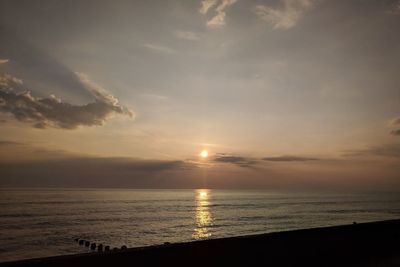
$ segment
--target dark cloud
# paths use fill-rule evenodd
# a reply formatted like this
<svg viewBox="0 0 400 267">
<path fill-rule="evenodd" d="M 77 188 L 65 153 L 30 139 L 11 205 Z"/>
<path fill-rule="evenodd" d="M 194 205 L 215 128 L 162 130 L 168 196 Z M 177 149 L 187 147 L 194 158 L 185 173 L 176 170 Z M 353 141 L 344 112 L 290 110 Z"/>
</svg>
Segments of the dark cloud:
<svg viewBox="0 0 400 267">
<path fill-rule="evenodd" d="M 390 133 L 393 135 L 400 136 L 400 129 L 395 129 L 397 130 L 392 130 Z"/>
<path fill-rule="evenodd" d="M 10 146 L 8 145 L 12 146 L 19 145 L 23 145 L 23 143 L 16 142 L 12 141 L 4 140 L 0 140 L 0 146 Z"/>
<path fill-rule="evenodd" d="M 391 125 L 395 127 L 400 126 L 400 118 L 397 118 L 393 120 L 391 124 Z M 398 136 L 400 136 L 400 129 L 395 129 L 391 131 L 390 134 Z"/>
<path fill-rule="evenodd" d="M 264 157 L 263 160 L 266 161 L 283 162 L 292 162 L 301 161 L 299 162 L 308 161 L 312 161 L 319 160 L 316 158 L 306 157 L 298 156 L 294 156 L 284 155 L 286 156 L 270 157 Z"/>
<path fill-rule="evenodd" d="M 53 95 L 47 98 L 40 98 L 32 96 L 29 90 L 25 90 L 20 92 L 16 92 L 12 89 L 19 88 L 23 85 L 22 81 L 9 75 L 4 75 L 0 76 L 0 112 L 12 114 L 19 121 L 32 123 L 35 128 L 44 128 L 51 127 L 67 129 L 74 129 L 80 126 L 87 126 L 102 125 L 109 116 L 113 114 L 121 114 L 133 116 L 133 113 L 128 109 L 118 104 L 118 100 L 111 95 L 106 93 L 104 89 L 90 81 L 84 74 L 76 74 L 85 89 L 91 93 L 94 98 L 94 102 L 83 105 L 75 105 L 63 102 Z"/>
<path fill-rule="evenodd" d="M 80 157 L 75 157 L 74 156 L 48 160 L 40 160 L 9 162 L 0 162 L 0 186 L 50 186 L 117 187 L 125 186 L 132 187 L 145 187 L 149 186 L 156 187 L 160 184 L 166 184 L 161 179 L 171 171 L 176 174 L 187 169 L 191 168 L 190 164 L 180 161 L 146 160 L 132 158 Z"/>
<path fill-rule="evenodd" d="M 194 169 L 194 165 L 188 162 L 177 160 L 151 160 L 127 157 L 99 157 L 72 153 L 64 150 L 52 150 L 41 147 L 37 147 L 26 143 L 21 143 L 10 140 L 0 140 L 0 182 L 0 186 L 42 186 L 49 187 L 53 186 L 70 187 L 157 187 L 168 187 L 168 178 L 180 184 L 185 184 L 183 172 Z M 181 177 L 176 178 L 177 175 Z"/>
<path fill-rule="evenodd" d="M 314 161 L 318 160 L 320 159 L 316 158 L 297 156 L 293 156 L 285 155 L 287 156 L 269 157 L 265 157 L 261 159 L 252 158 L 240 156 L 225 154 L 221 153 L 223 154 L 217 154 L 213 159 L 213 161 L 217 162 L 226 163 L 230 163 L 243 167 L 251 167 L 260 163 L 260 160 L 264 161 L 283 162 L 297 162 Z"/>
<path fill-rule="evenodd" d="M 250 167 L 256 164 L 258 162 L 257 161 L 251 158 L 250 158 L 239 156 L 232 155 L 221 153 L 217 154 L 216 155 L 212 160 L 215 162 L 224 163 L 229 163 L 237 165 L 241 167 Z"/>
<path fill-rule="evenodd" d="M 345 155 L 350 156 L 369 156 L 367 155 L 374 156 L 395 157 L 395 158 L 400 157 L 400 145 L 399 143 L 396 143 L 392 144 L 388 144 L 377 146 L 372 146 L 368 148 L 364 149 L 356 150 L 345 151 Z"/>
</svg>

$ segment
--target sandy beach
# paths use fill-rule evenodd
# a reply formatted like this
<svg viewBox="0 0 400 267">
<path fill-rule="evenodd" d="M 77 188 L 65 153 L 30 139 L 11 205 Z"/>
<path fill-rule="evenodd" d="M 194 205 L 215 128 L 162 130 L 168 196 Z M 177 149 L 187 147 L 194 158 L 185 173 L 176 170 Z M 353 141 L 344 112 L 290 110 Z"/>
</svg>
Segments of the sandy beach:
<svg viewBox="0 0 400 267">
<path fill-rule="evenodd" d="M 182 243 L 170 244 L 99 253 L 91 253 L 35 259 L 4 263 L 0 266 L 132 266 L 219 266 L 223 265 L 258 266 L 400 266 L 400 252 L 398 248 L 400 241 L 400 220 L 385 221 L 300 230 L 237 237 L 216 239 Z"/>
</svg>

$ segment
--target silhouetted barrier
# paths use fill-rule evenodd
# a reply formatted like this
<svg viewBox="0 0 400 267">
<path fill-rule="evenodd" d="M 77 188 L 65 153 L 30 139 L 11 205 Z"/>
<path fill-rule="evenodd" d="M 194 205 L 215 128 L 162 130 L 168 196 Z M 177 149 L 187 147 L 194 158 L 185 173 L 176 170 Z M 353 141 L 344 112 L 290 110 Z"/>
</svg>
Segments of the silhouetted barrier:
<svg viewBox="0 0 400 267">
<path fill-rule="evenodd" d="M 103 252 L 103 251 L 107 252 L 111 251 L 111 250 L 110 246 L 108 245 L 105 246 L 101 243 L 96 246 L 96 244 L 95 242 L 91 243 L 92 242 L 83 239 L 75 238 L 74 241 L 78 243 L 80 246 L 85 245 L 85 247 L 89 247 L 91 251 L 92 250 L 96 250 L 96 247 L 98 252 Z M 119 248 L 115 247 L 112 249 L 113 251 L 124 250 L 128 249 L 129 248 L 125 245 L 124 245 Z M 168 242 L 164 243 L 167 244 L 171 244 Z"/>
</svg>

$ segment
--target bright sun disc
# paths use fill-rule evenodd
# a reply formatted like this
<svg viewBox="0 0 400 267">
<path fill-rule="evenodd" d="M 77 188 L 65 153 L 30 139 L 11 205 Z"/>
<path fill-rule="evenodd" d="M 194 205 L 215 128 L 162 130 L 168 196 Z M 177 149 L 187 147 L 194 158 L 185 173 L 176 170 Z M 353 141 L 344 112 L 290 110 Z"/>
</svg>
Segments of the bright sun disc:
<svg viewBox="0 0 400 267">
<path fill-rule="evenodd" d="M 200 156 L 203 158 L 207 158 L 208 156 L 208 151 L 207 150 L 203 150 L 202 152 L 201 150 Z"/>
<path fill-rule="evenodd" d="M 208 195 L 207 192 L 203 191 L 202 191 L 198 194 L 202 197 L 206 197 Z"/>
</svg>

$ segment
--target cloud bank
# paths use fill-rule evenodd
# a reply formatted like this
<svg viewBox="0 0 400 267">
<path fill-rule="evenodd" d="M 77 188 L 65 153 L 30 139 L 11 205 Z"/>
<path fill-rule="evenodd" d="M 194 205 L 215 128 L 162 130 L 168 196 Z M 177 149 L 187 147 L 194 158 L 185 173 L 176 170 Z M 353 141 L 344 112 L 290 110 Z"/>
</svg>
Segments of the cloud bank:
<svg viewBox="0 0 400 267">
<path fill-rule="evenodd" d="M 179 174 L 194 167 L 191 164 L 180 160 L 157 160 L 128 157 L 102 157 L 82 154 L 78 154 L 64 150 L 54 149 L 43 147 L 39 147 L 27 143 L 17 142 L 13 140 L 0 140 L 0 186 L 73 186 L 108 187 L 120 187 L 125 186 L 142 187 L 162 185 L 167 186 L 166 180 L 158 181 L 169 173 Z"/>
<path fill-rule="evenodd" d="M 316 0 L 281 0 L 281 5 L 275 8 L 265 5 L 259 5 L 255 6 L 254 11 L 257 16 L 261 19 L 265 21 L 269 24 L 275 29 L 279 29 L 286 30 L 294 27 L 303 16 L 305 12 L 311 8 Z"/>
<path fill-rule="evenodd" d="M 144 160 L 131 158 L 110 158 L 80 157 L 71 157 L 69 158 L 61 158 L 46 160 L 40 160 L 16 162 L 0 162 L 0 171 L 2 178 L 0 181 L 0 186 L 33 186 L 94 187 L 138 187 L 142 188 L 164 186 L 168 186 L 168 179 L 162 179 L 172 171 L 176 174 L 187 169 L 186 163 L 181 161 Z"/>
<path fill-rule="evenodd" d="M 53 94 L 49 97 L 45 98 L 34 97 L 29 90 L 24 90 L 16 93 L 15 88 L 20 89 L 23 84 L 22 81 L 10 75 L 0 75 L 0 112 L 12 114 L 18 121 L 32 123 L 34 127 L 43 129 L 49 127 L 67 129 L 75 129 L 80 126 L 88 126 L 103 125 L 106 120 L 113 114 L 120 114 L 132 117 L 133 113 L 127 108 L 120 105 L 115 97 L 107 93 L 103 88 L 91 81 L 88 77 L 78 72 L 76 75 L 81 84 L 94 98 L 94 102 L 83 105 L 75 105 L 63 102 Z"/>
</svg>

